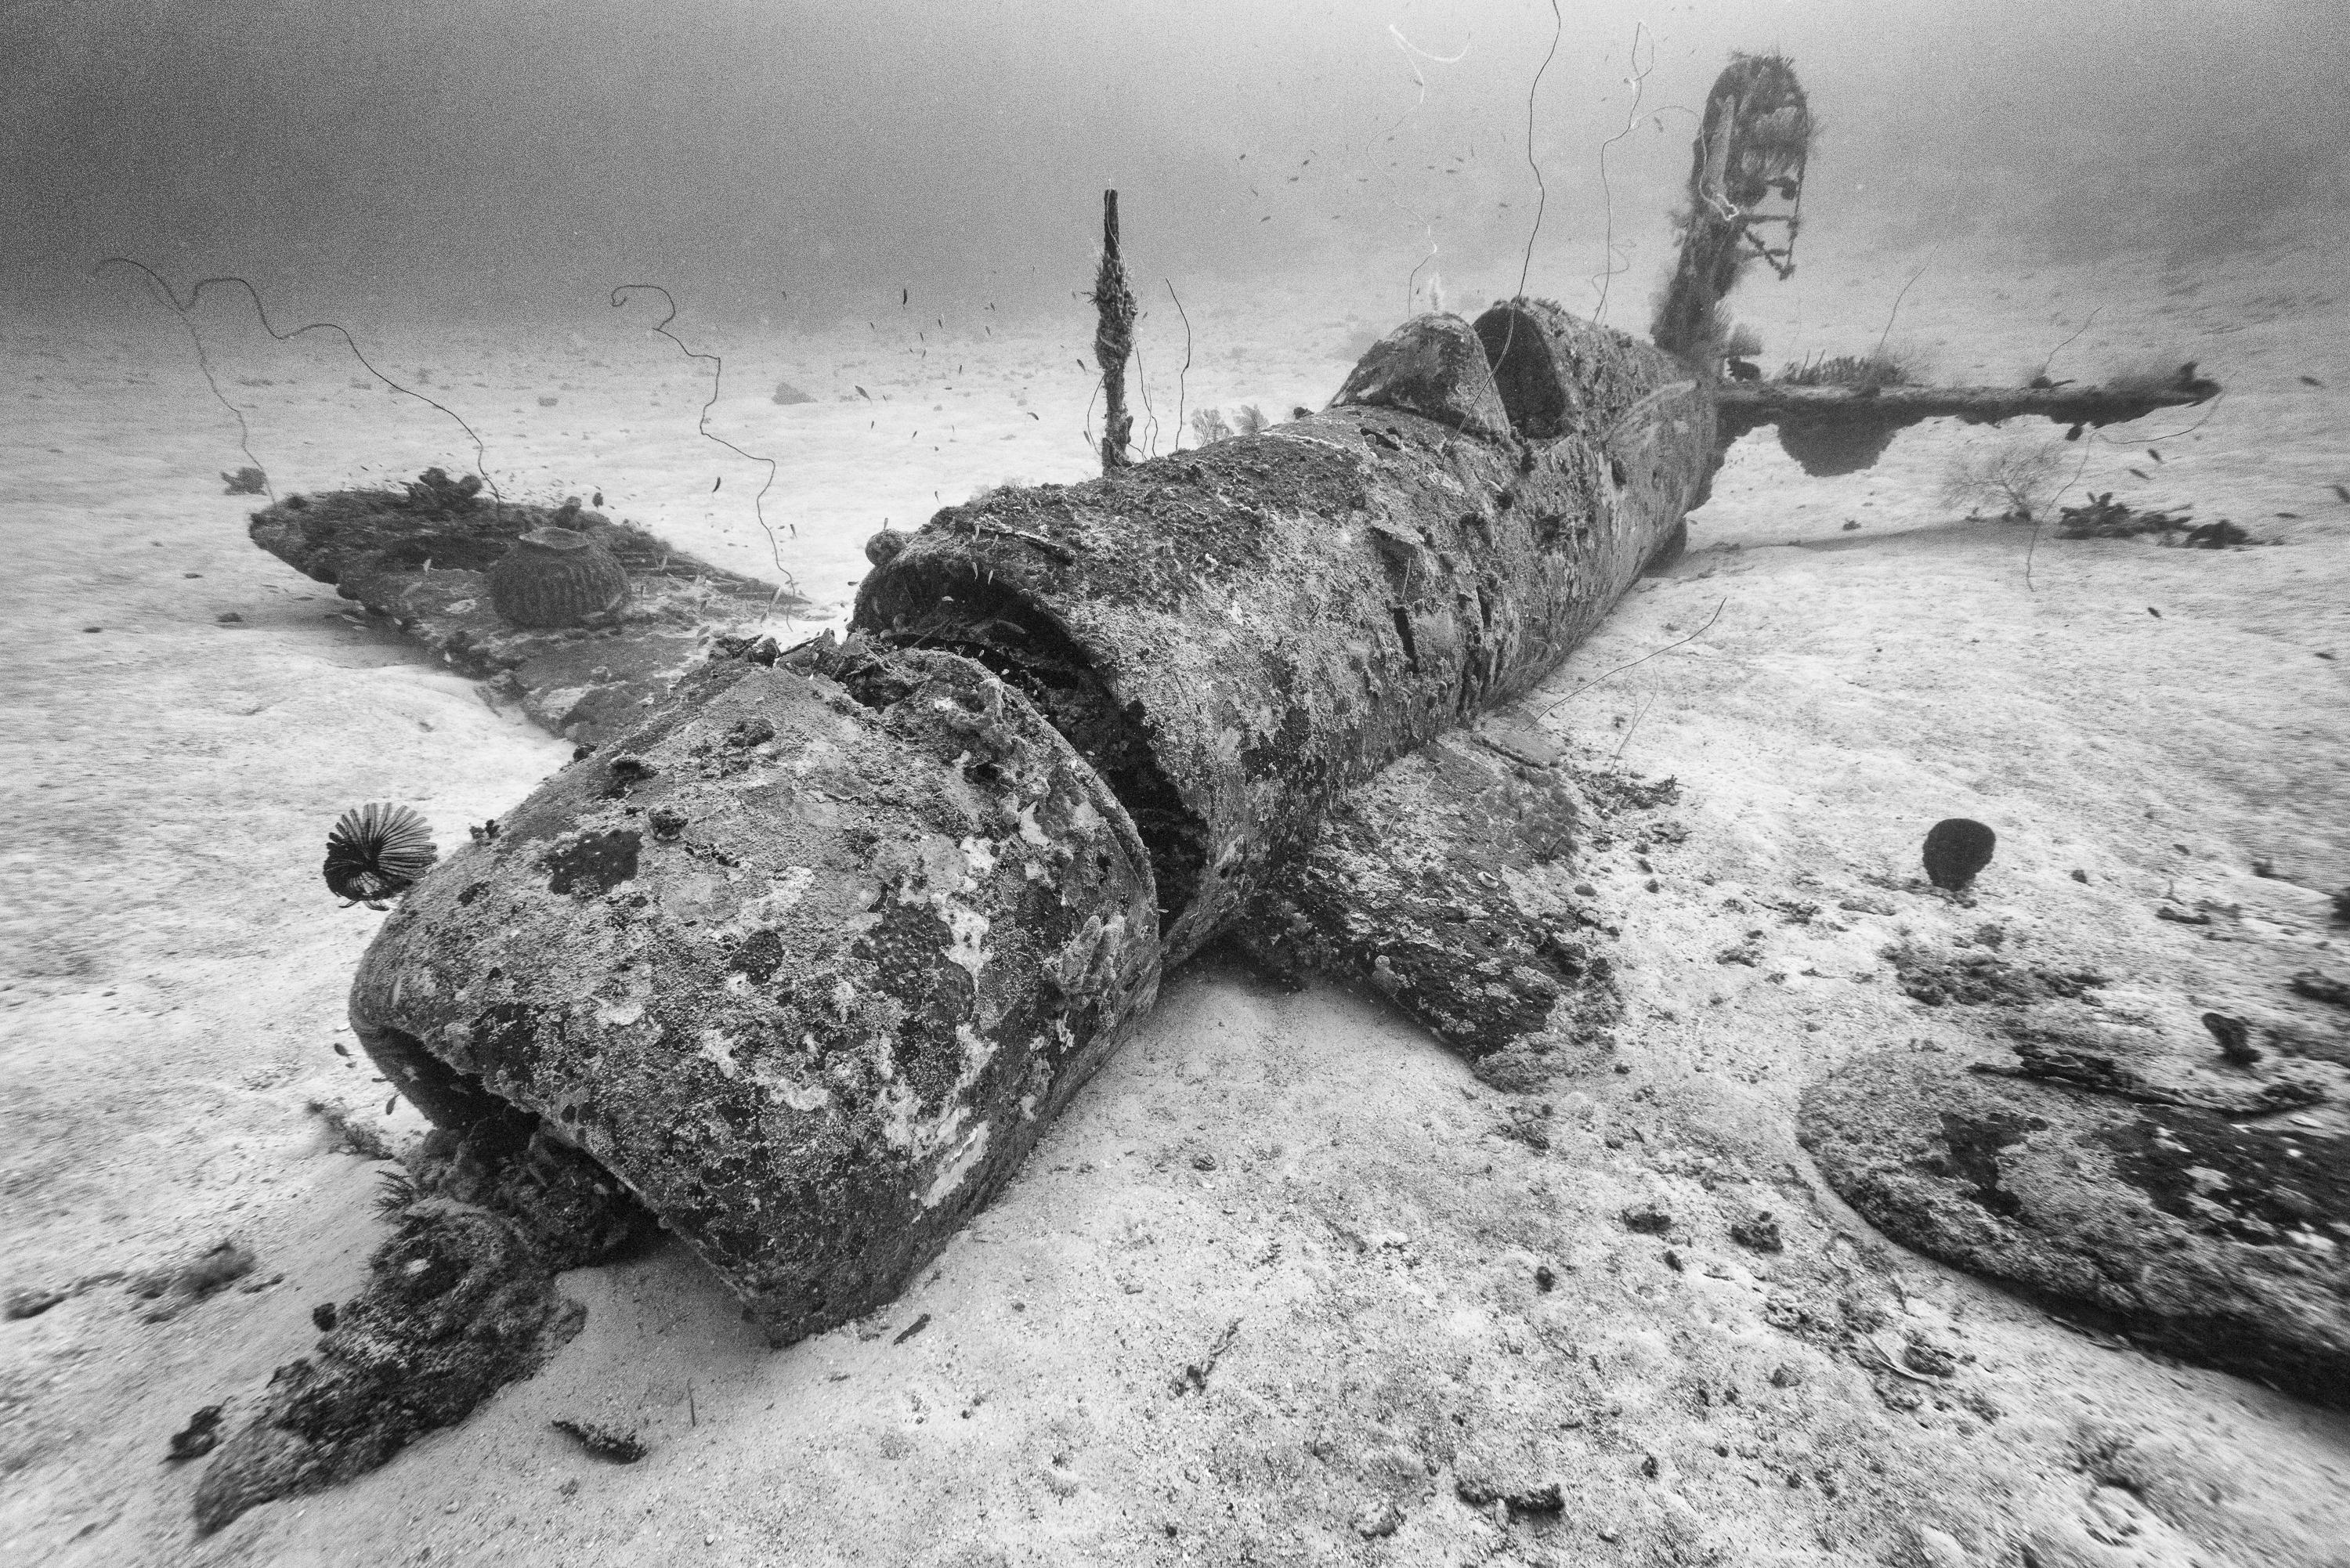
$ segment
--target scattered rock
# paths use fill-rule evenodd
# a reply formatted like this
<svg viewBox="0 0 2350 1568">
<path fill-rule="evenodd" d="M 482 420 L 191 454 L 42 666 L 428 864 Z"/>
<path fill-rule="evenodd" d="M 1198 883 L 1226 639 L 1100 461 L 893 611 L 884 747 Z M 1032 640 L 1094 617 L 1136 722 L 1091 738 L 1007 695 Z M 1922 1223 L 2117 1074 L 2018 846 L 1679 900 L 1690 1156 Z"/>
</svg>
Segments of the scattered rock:
<svg viewBox="0 0 2350 1568">
<path fill-rule="evenodd" d="M 1178 1397 L 1188 1393 L 1204 1391 L 1208 1380 L 1223 1354 L 1227 1352 L 1237 1336 L 1241 1320 L 1235 1317 L 1227 1324 L 1201 1359 L 1185 1365 L 1172 1381 L 1172 1391 Z"/>
<path fill-rule="evenodd" d="M 142 1299 L 164 1303 L 147 1314 L 149 1321 L 160 1321 L 173 1315 L 184 1306 L 207 1299 L 254 1271 L 258 1262 L 255 1254 L 239 1242 L 224 1240 L 188 1262 L 151 1272 L 132 1281 L 132 1293 Z"/>
<path fill-rule="evenodd" d="M 1781 1227 L 1769 1211 L 1760 1211 L 1731 1223 L 1729 1231 L 1732 1241 L 1755 1251 L 1774 1253 L 1783 1251 L 1783 1239 Z"/>
<path fill-rule="evenodd" d="M 1392 1499 L 1378 1499 L 1366 1505 L 1357 1515 L 1353 1523 L 1357 1533 L 1366 1539 L 1383 1539 L 1393 1535 L 1401 1525 L 1404 1516 L 1401 1509 Z"/>
<path fill-rule="evenodd" d="M 1496 1129 L 1503 1136 L 1539 1152 L 1546 1151 L 1552 1147 L 1549 1107 L 1545 1106 L 1512 1105 L 1506 1107 L 1504 1118 Z"/>
<path fill-rule="evenodd" d="M 1559 1483 L 1551 1481 L 1504 1491 L 1495 1490 L 1489 1480 L 1464 1477 L 1456 1483 L 1456 1494 L 1471 1507 L 1486 1507 L 1497 1501 L 1503 1503 L 1512 1514 L 1555 1515 L 1564 1511 L 1565 1502 Z"/>
<path fill-rule="evenodd" d="M 862 549 L 869 564 L 877 567 L 884 566 L 902 552 L 910 537 L 907 533 L 886 528 L 868 537 Z"/>
<path fill-rule="evenodd" d="M 556 1419 L 550 1422 L 552 1428 L 575 1439 L 585 1451 L 597 1458 L 621 1464 L 635 1463 L 650 1450 L 635 1434 L 595 1423 Z"/>
<path fill-rule="evenodd" d="M 224 1407 L 219 1404 L 201 1407 L 192 1415 L 185 1427 L 170 1438 L 167 1458 L 170 1462 L 183 1462 L 209 1454 L 219 1443 Z"/>
<path fill-rule="evenodd" d="M 338 1320 L 338 1303 L 328 1301 L 315 1304 L 310 1314 L 314 1326 L 323 1333 L 334 1330 Z"/>
<path fill-rule="evenodd" d="M 2313 1000 L 2342 1006 L 2350 1006 L 2350 982 L 2314 969 L 2298 971 L 2290 979 L 2290 988 L 2294 993 Z"/>
<path fill-rule="evenodd" d="M 1904 992 L 1926 1005 L 2026 1004 L 2054 999 L 2080 999 L 2087 991 L 2109 983 L 2106 976 L 2090 971 L 2060 971 L 2008 962 L 1986 953 L 1936 955 L 1910 943 L 1887 950 L 1884 956 L 1894 964 Z"/>
<path fill-rule="evenodd" d="M 1638 1234 L 1661 1235 L 1669 1231 L 1673 1221 L 1671 1213 L 1651 1203 L 1625 1208 L 1618 1216 L 1627 1229 Z"/>
<path fill-rule="evenodd" d="M 557 406 L 559 400 L 556 396 L 549 395 L 543 395 L 536 398 L 537 405 L 542 408 L 552 408 Z"/>
<path fill-rule="evenodd" d="M 1947 1351 L 1926 1343 L 1912 1341 L 1901 1351 L 1902 1365 L 1919 1374 L 1939 1378 L 1948 1378 L 1955 1376 L 1958 1363 L 1955 1357 Z"/>
<path fill-rule="evenodd" d="M 817 400 L 812 396 L 785 380 L 778 380 L 771 396 L 771 402 L 776 405 L 789 406 L 811 403 Z"/>
<path fill-rule="evenodd" d="M 2260 1050 L 2250 1044 L 2248 1025 L 2244 1020 L 2214 1012 L 2205 1012 L 2199 1019 L 2218 1043 L 2222 1059 L 2233 1066 L 2251 1066 L 2262 1058 Z"/>
<path fill-rule="evenodd" d="M 233 495 L 244 494 L 262 494 L 266 493 L 266 478 L 263 470 L 250 465 L 239 468 L 234 474 L 224 472 L 220 475 L 224 483 L 224 493 Z"/>
<path fill-rule="evenodd" d="M 1970 1074 L 1950 1064 L 1892 1051 L 1858 1057 L 1805 1095 L 1798 1133 L 1839 1195 L 1896 1240 L 1954 1264 L 2116 1317 L 2140 1340 L 2186 1359 L 2241 1372 L 2325 1403 L 2350 1403 L 2350 1153 L 2340 1139 L 2309 1137 L 2288 1124 L 2238 1124 L 2199 1106 L 2139 1104 L 2075 1086 Z"/>
<path fill-rule="evenodd" d="M 66 1290 L 37 1287 L 12 1290 L 0 1303 L 0 1319 L 13 1321 L 34 1318 L 71 1298 L 72 1293 Z"/>
</svg>

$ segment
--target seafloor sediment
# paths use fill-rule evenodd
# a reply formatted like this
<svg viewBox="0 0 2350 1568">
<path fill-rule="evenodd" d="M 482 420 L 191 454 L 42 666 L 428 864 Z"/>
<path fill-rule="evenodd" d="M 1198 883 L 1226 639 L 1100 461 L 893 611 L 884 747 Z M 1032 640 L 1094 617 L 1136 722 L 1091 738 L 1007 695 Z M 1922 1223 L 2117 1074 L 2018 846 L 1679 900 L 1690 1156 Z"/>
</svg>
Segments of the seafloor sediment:
<svg viewBox="0 0 2350 1568">
<path fill-rule="evenodd" d="M 195 1469 L 163 1458 L 194 1410 L 252 1398 L 318 1337 L 311 1308 L 353 1298 L 386 1231 L 372 1217 L 377 1150 L 416 1136 L 337 1033 L 348 975 L 380 916 L 337 909 L 316 878 L 325 827 L 359 799 L 412 802 L 450 846 L 570 755 L 252 547 L 216 474 L 236 466 L 167 332 L 108 351 L 36 329 L 0 369 L 28 416 L 0 435 L 23 521 L 1 628 L 26 793 L 7 923 L 11 1274 L 61 1299 L 11 1323 L 0 1541 L 38 1561 L 662 1560 L 690 1552 L 980 1563 L 1045 1550 L 1105 1562 L 1267 1557 L 2002 1562 L 2325 1562 L 2349 1531 L 2340 1417 L 2046 1311 L 1879 1234 L 1829 1190 L 1794 1135 L 1803 1093 L 1846 1061 L 1897 1048 L 1925 1063 L 2016 1060 L 1957 1007 L 1914 999 L 1886 949 L 1993 954 L 2054 972 L 2095 970 L 2107 1022 L 2200 1050 L 2206 1010 L 2332 1030 L 2293 973 L 2344 966 L 2325 896 L 2350 863 L 2340 832 L 2344 521 L 2328 440 L 2350 372 L 2323 243 L 2301 251 L 2065 272 L 1948 259 L 1904 303 L 1904 329 L 1947 340 L 1948 379 L 2010 379 L 2104 305 L 2071 353 L 2121 358 L 2182 341 L 2231 389 L 2211 417 L 2088 448 L 2081 485 L 2249 524 L 2254 548 L 2192 552 L 1965 521 L 1933 500 L 1947 458 L 1982 432 L 1908 431 L 1866 477 L 1811 481 L 1766 441 L 1734 448 L 1681 564 L 1633 596 L 1552 685 L 1552 696 L 1647 657 L 1568 701 L 1550 723 L 1592 775 L 1677 776 L 1680 799 L 1596 832 L 1579 861 L 1626 1010 L 1612 1063 L 1522 1105 L 1372 1002 L 1217 962 L 1180 977 L 992 1209 L 892 1310 L 775 1355 L 678 1247 L 560 1279 L 588 1322 L 539 1373 L 348 1487 L 255 1510 L 191 1548 Z M 951 393 L 954 436 L 931 452 L 945 395 L 833 343 L 771 347 L 775 372 L 836 400 L 771 411 L 814 587 L 840 601 L 878 514 L 906 522 L 995 479 L 1081 478 L 1084 387 L 1048 392 L 1059 343 L 1040 333 L 1021 361 Z M 653 365 L 598 377 L 581 355 L 422 335 L 515 402 L 484 434 L 564 483 L 591 465 L 624 515 L 751 576 L 765 543 L 709 497 L 709 461 L 646 410 Z M 262 407 L 320 441 L 265 452 L 282 489 L 348 483 L 349 453 L 406 475 L 451 460 L 441 432 L 295 366 L 253 364 Z M 1321 277 L 1310 305 L 1261 296 L 1254 319 L 1194 306 L 1194 326 L 1245 349 L 1192 398 L 1283 408 L 1336 386 L 1347 324 Z M 1866 344 L 1914 258 L 1851 250 L 1741 308 L 1766 337 Z M 1963 904 L 1912 888 L 1923 828 L 1949 815 L 1994 822 L 2001 852 Z M 210 1295 L 140 1297 L 129 1280 L 236 1236 L 259 1264 Z M 650 1452 L 623 1467 L 583 1452 L 554 1420 L 633 1432 Z M 2339 1137 L 2332 1103 L 2285 1114 L 2305 1140 Z"/>
</svg>

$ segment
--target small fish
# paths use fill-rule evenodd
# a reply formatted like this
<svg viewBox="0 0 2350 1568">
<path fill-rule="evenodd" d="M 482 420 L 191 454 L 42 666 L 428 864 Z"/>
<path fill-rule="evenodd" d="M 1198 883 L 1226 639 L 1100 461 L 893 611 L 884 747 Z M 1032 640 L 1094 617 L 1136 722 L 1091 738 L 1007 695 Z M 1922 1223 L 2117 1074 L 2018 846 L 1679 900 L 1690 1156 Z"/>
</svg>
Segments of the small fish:
<svg viewBox="0 0 2350 1568">
<path fill-rule="evenodd" d="M 2136 467 L 2130 467 L 2126 471 L 2141 480 L 2150 480 L 2150 475 L 2144 471 Z"/>
<path fill-rule="evenodd" d="M 2323 388 L 2325 384 L 2317 378 L 2303 374 L 2299 379 L 2302 383 L 2315 388 Z"/>
<path fill-rule="evenodd" d="M 723 475 L 713 482 L 712 493 L 715 493 L 723 483 Z"/>
<path fill-rule="evenodd" d="M 2296 513 L 2281 511 L 2273 514 L 2278 518 L 2288 520 L 2300 520 L 2302 515 Z"/>
<path fill-rule="evenodd" d="M 2164 461 L 2158 450 L 2149 447 L 2147 451 L 2149 457 L 2158 463 Z"/>
<path fill-rule="evenodd" d="M 1027 415 L 1033 420 L 1039 420 L 1040 416 L 1031 410 Z M 2345 499 L 2350 499 L 2350 496 L 2345 496 Z"/>
<path fill-rule="evenodd" d="M 860 385 L 853 385 L 855 391 L 868 401 L 871 401 L 871 395 Z"/>
<path fill-rule="evenodd" d="M 901 308 L 910 303 L 910 288 L 901 288 Z"/>
<path fill-rule="evenodd" d="M 2160 611 L 2153 607 L 2147 607 L 2147 613 L 2156 618 L 2162 618 Z"/>
<path fill-rule="evenodd" d="M 396 1095 L 388 1099 L 382 1114 L 386 1116 L 391 1115 L 397 1106 L 398 1099 Z"/>
<path fill-rule="evenodd" d="M 2340 483 L 2336 483 L 2332 486 L 2334 492 L 2339 499 L 2345 503 L 2350 503 L 2350 488 Z"/>
</svg>

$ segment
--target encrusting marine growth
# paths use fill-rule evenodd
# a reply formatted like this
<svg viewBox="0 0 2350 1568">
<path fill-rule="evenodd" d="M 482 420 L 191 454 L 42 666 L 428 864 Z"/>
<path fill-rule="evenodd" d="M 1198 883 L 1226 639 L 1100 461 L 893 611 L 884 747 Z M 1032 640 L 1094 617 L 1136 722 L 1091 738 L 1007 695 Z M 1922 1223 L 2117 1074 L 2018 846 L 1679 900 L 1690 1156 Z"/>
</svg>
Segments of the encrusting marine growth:
<svg viewBox="0 0 2350 1568">
<path fill-rule="evenodd" d="M 365 957 L 351 995 L 352 1023 L 375 1064 L 485 1174 L 460 1192 L 430 1181 L 375 1271 L 385 1314 L 403 1286 L 385 1274 L 442 1225 L 489 1243 L 473 1213 L 516 1228 L 515 1281 L 548 1278 L 546 1251 L 591 1258 L 648 1212 L 695 1251 L 777 1345 L 826 1330 L 889 1301 L 1003 1186 L 1174 966 L 1220 937 L 1380 990 L 1503 1085 L 1523 1089 L 1605 1057 L 1616 1012 L 1608 961 L 1583 939 L 1571 858 L 1582 805 L 1554 747 L 1507 712 L 1595 629 L 1643 570 L 1676 557 L 1729 438 L 1782 417 L 1880 434 L 1950 409 L 1881 388 L 1725 385 L 1715 310 L 1747 245 L 1783 272 L 1792 267 L 1793 205 L 1780 244 L 1761 239 L 1764 197 L 1798 202 L 1811 122 L 1784 60 L 1740 58 L 1718 83 L 1696 151 L 1691 226 L 1653 346 L 1528 297 L 1407 321 L 1367 353 L 1326 410 L 1074 485 L 1001 489 L 875 543 L 849 633 L 794 647 L 729 634 L 696 663 L 718 617 L 669 618 L 645 589 L 660 542 L 590 514 L 484 504 L 442 483 L 400 497 L 290 499 L 255 516 L 255 538 L 525 694 L 566 693 L 542 722 L 581 742 L 577 760 L 411 889 Z M 268 1415 L 224 1449 L 207 1520 L 286 1488 L 348 1474 L 390 1451 L 383 1433 L 320 1417 L 313 1388 L 370 1398 L 368 1367 L 442 1366 L 421 1350 L 385 1361 L 340 1325 L 322 1342 L 323 1367 L 282 1370 Z M 473 599 L 514 538 L 554 522 L 606 541 L 639 587 L 616 633 L 503 630 Z M 517 1373 L 561 1333 L 562 1314 L 521 1286 L 496 1346 L 463 1349 L 465 1367 Z M 2210 396 L 2201 383 L 2121 394 L 2045 389 L 2010 410 L 2096 421 Z M 594 1203 L 532 1207 L 496 1170 L 549 1168 Z M 587 700 L 567 681 L 660 642 Z M 441 1307 L 414 1300 L 421 1345 L 446 1346 Z M 738 611 L 764 588 L 737 579 L 724 592 Z"/>
</svg>

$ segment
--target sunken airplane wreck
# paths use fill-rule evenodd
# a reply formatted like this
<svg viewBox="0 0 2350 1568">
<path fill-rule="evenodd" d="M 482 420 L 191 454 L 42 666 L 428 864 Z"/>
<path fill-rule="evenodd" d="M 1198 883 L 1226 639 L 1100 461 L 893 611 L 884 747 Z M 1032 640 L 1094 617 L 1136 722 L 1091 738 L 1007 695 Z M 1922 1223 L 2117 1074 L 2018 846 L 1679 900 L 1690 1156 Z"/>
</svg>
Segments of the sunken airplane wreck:
<svg viewBox="0 0 2350 1568">
<path fill-rule="evenodd" d="M 1481 857 L 1429 842 L 1473 820 L 1525 833 L 1554 786 L 1510 744 L 1429 746 L 1536 686 L 1600 621 L 1644 568 L 1677 552 L 1720 457 L 1724 413 L 1715 306 L 1748 254 L 1786 267 L 1795 215 L 1765 231 L 1762 203 L 1799 204 L 1809 113 L 1783 61 L 1740 60 L 1716 86 L 1692 180 L 1694 218 L 1655 347 L 1531 299 L 1410 321 L 1370 350 L 1325 411 L 1078 484 L 1001 492 L 877 541 L 848 637 L 775 654 L 771 643 L 712 659 L 629 731 L 575 763 L 411 893 L 367 955 L 351 998 L 356 1030 L 394 1083 L 441 1127 L 543 1133 L 591 1157 L 707 1260 L 778 1344 L 819 1332 L 885 1303 L 996 1190 L 1174 967 L 1222 933 L 1378 985 L 1455 1046 L 1504 1075 L 1588 1032 L 1603 1014 L 1564 874 L 1477 877 Z M 2126 418 L 2217 390 L 2200 383 L 2140 393 L 2017 392 L 2063 420 Z M 1884 437 L 1905 418 L 1883 398 L 1852 400 L 1848 424 Z M 1360 793 L 1425 797 L 1419 814 L 1380 807 L 1368 832 Z M 1417 888 L 1371 912 L 1368 888 Z"/>
<path fill-rule="evenodd" d="M 1899 425 L 1942 415 L 2104 422 L 2210 397 L 2215 385 L 1968 392 L 1899 400 L 1875 385 L 1809 391 L 1791 413 L 1723 381 L 1718 304 L 1749 259 L 1791 270 L 1810 119 L 1784 61 L 1740 57 L 1716 85 L 1697 149 L 1683 256 L 1649 344 L 1528 298 L 1409 321 L 1368 352 L 1323 412 L 1075 484 L 1000 492 L 875 542 L 849 635 L 793 648 L 733 638 L 650 706 L 588 732 L 598 743 L 412 888 L 365 956 L 350 1001 L 355 1029 L 377 1064 L 479 1168 L 536 1168 L 532 1192 L 601 1195 L 530 1208 L 618 1239 L 611 1201 L 647 1210 L 694 1249 L 778 1345 L 826 1330 L 888 1303 L 1005 1181 L 1174 967 L 1228 933 L 1275 960 L 1377 986 L 1503 1085 L 1526 1087 L 1607 1049 L 1607 960 L 1578 938 L 1569 859 L 1575 800 L 1543 738 L 1495 714 L 1550 674 L 1647 568 L 1678 554 L 1731 432 L 1783 418 L 1863 468 Z M 276 1488 L 224 1484 L 213 1521 Z M 334 551 L 313 537 L 300 564 L 330 576 Z M 255 516 L 255 538 L 283 536 L 276 508 Z"/>
</svg>

